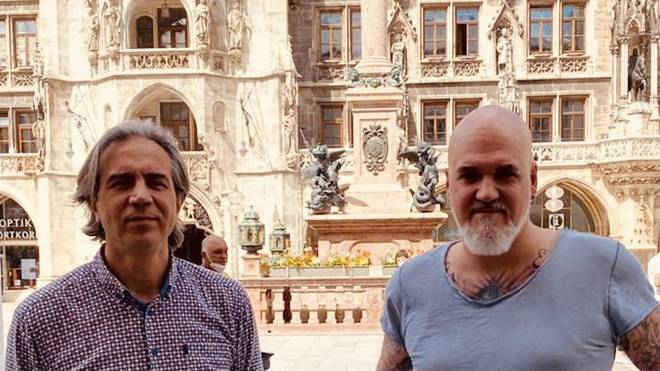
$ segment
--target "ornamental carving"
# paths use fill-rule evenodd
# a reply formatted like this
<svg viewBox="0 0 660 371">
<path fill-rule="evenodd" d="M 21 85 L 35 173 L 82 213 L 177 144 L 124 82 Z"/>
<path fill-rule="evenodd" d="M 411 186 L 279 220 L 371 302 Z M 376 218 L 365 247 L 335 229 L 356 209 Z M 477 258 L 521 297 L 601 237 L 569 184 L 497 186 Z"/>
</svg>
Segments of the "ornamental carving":
<svg viewBox="0 0 660 371">
<path fill-rule="evenodd" d="M 31 71 L 20 72 L 16 71 L 17 72 L 12 72 L 12 84 L 13 86 L 22 87 L 29 87 L 33 86 L 34 81 L 33 76 L 33 72 Z"/>
<path fill-rule="evenodd" d="M 363 128 L 363 142 L 362 140 L 363 152 L 366 157 L 364 162 L 368 171 L 372 172 L 375 175 L 384 170 L 388 149 L 387 128 L 379 124 L 370 124 L 368 128 Z"/>
<path fill-rule="evenodd" d="M 574 57 L 565 57 L 560 59 L 560 68 L 562 73 L 587 72 L 588 60 L 590 59 L 586 56 L 576 56 Z"/>
<path fill-rule="evenodd" d="M 325 65 L 318 65 L 318 80 L 343 80 L 345 75 L 345 66 L 342 64 L 329 64 Z"/>
<path fill-rule="evenodd" d="M 205 209 L 195 200 L 189 197 L 184 200 L 179 213 L 179 220 L 184 224 L 194 225 L 200 229 L 204 230 L 210 233 L 213 232 L 212 224 L 209 216 Z"/>
<path fill-rule="evenodd" d="M 4 155 L 4 154 L 0 156 L 0 175 L 31 175 L 37 173 L 38 159 L 37 154 L 22 155 L 24 154 Z"/>
<path fill-rule="evenodd" d="M 1 72 L 0 75 L 0 86 L 7 86 L 10 80 L 9 77 L 9 73 L 5 72 Z"/>
<path fill-rule="evenodd" d="M 649 185 L 655 186 L 660 185 L 660 166 L 657 162 L 643 162 L 631 164 L 608 164 L 604 165 L 600 164 L 593 164 L 592 169 L 603 177 L 606 183 L 610 186 L 626 186 Z"/>
<path fill-rule="evenodd" d="M 527 61 L 527 68 L 528 74 L 545 74 L 554 73 L 554 62 L 555 62 L 553 58 L 535 58 Z"/>
<path fill-rule="evenodd" d="M 426 62 L 422 64 L 422 77 L 426 78 L 427 77 L 436 78 L 447 77 L 448 63 L 446 62 Z"/>
<path fill-rule="evenodd" d="M 220 55 L 214 55 L 212 58 L 212 69 L 214 72 L 223 73 L 225 72 L 225 64 L 224 57 Z"/>
<path fill-rule="evenodd" d="M 191 152 L 182 154 L 189 173 L 190 180 L 197 185 L 204 191 L 211 191 L 211 186 L 210 173 L 213 166 L 213 162 L 209 160 L 206 153 L 196 153 Z"/>
<path fill-rule="evenodd" d="M 185 54 L 171 53 L 166 53 L 148 54 L 144 54 L 139 54 L 129 55 L 129 64 L 128 62 L 129 69 L 159 69 L 182 68 L 189 68 L 189 56 Z"/>
<path fill-rule="evenodd" d="M 478 75 L 480 71 L 481 61 L 459 61 L 455 63 L 454 68 L 455 76 L 465 76 L 469 77 Z"/>
</svg>

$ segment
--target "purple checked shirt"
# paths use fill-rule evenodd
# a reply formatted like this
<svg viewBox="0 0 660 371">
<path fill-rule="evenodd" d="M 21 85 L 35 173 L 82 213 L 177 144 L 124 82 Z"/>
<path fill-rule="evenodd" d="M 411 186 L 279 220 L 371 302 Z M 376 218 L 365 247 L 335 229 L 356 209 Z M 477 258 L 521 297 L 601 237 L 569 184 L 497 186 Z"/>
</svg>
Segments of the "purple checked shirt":
<svg viewBox="0 0 660 371">
<path fill-rule="evenodd" d="M 186 261 L 173 258 L 168 276 L 159 296 L 140 311 L 140 306 L 127 290 L 108 269 L 99 251 L 92 261 L 78 268 L 31 295 L 16 310 L 8 338 L 6 370 L 237 370 L 263 370 L 255 321 L 248 296 L 239 283 Z"/>
</svg>

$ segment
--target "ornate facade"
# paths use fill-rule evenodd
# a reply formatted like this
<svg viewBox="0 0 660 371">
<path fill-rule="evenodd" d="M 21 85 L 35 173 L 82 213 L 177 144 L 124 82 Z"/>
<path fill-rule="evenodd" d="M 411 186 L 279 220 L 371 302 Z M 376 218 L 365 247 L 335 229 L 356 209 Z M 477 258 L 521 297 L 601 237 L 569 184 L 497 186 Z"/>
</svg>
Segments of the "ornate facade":
<svg viewBox="0 0 660 371">
<path fill-rule="evenodd" d="M 75 176 L 91 146 L 105 129 L 131 117 L 152 120 L 173 130 L 183 151 L 194 185 L 180 217 L 189 228 L 187 252 L 193 255 L 200 233 L 214 231 L 230 240 L 231 272 L 239 271 L 237 227 L 250 204 L 261 216 L 269 234 L 280 220 L 291 234 L 293 251 L 317 240 L 307 227 L 352 221 L 353 227 L 331 227 L 327 233 L 343 228 L 358 237 L 357 224 L 391 220 L 412 235 L 404 246 L 425 246 L 408 221 L 416 220 L 430 230 L 433 225 L 424 214 L 412 210 L 408 189 L 416 189 L 420 180 L 416 167 L 399 156 L 421 140 L 431 143 L 440 177 L 436 191 L 441 194 L 448 141 L 454 127 L 473 108 L 494 103 L 504 104 L 527 119 L 534 138 L 534 155 L 540 166 L 540 192 L 532 207 L 532 220 L 547 226 L 575 228 L 618 238 L 645 263 L 657 252 L 660 230 L 660 117 L 658 103 L 658 3 L 652 0 L 518 1 L 480 2 L 457 0 L 386 1 L 360 0 L 279 1 L 257 0 L 74 0 L 70 1 L 0 0 L 0 221 L 16 220 L 11 239 L 1 239 L 5 288 L 32 284 L 22 260 L 36 260 L 44 283 L 91 259 L 98 245 L 79 232 L 86 215 L 72 203 Z M 347 185 L 345 214 L 311 215 L 306 206 L 313 188 L 300 172 L 311 160 L 307 149 L 318 142 L 343 151 L 339 182 Z M 350 241 L 318 241 L 331 252 L 370 244 L 357 238 Z M 456 230 L 451 218 L 434 234 L 437 242 L 454 237 Z M 561 208 L 549 210 L 546 203 L 561 198 Z M 544 192 L 556 184 L 564 193 Z"/>
</svg>

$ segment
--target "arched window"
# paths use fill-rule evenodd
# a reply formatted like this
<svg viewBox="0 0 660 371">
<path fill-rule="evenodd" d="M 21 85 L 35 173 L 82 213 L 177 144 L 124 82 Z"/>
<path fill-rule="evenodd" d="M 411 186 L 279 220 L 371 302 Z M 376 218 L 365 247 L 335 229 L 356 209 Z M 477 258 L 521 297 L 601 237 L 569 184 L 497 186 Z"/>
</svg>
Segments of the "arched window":
<svg viewBox="0 0 660 371">
<path fill-rule="evenodd" d="M 534 200 L 530 209 L 530 219 L 536 225 L 545 228 L 568 228 L 583 232 L 596 233 L 595 223 L 590 213 L 584 203 L 582 199 L 569 189 L 562 187 L 560 183 L 558 186 L 563 190 L 563 195 L 557 198 L 562 201 L 563 206 L 558 210 L 554 211 L 548 210 L 548 201 L 550 200 L 545 191 L 540 193 Z"/>
<path fill-rule="evenodd" d="M 187 47 L 187 26 L 188 24 L 185 9 L 181 8 L 173 8 L 168 10 L 167 14 L 163 14 L 162 9 L 158 9 L 158 30 L 159 48 L 183 48 Z"/>
<path fill-rule="evenodd" d="M 153 29 L 154 27 L 152 18 L 148 16 L 142 16 L 137 19 L 136 23 L 137 29 L 137 48 L 154 48 L 154 34 Z"/>
</svg>

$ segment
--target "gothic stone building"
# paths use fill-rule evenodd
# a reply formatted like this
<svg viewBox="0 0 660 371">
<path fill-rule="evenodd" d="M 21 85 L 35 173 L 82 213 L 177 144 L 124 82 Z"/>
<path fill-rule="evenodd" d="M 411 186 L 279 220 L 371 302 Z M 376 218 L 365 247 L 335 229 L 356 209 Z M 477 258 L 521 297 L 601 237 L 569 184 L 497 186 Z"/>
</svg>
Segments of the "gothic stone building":
<svg viewBox="0 0 660 371">
<path fill-rule="evenodd" d="M 293 252 L 317 238 L 307 225 L 318 222 L 305 206 L 311 189 L 299 170 L 309 161 L 308 143 L 322 143 L 345 152 L 340 181 L 351 186 L 345 213 L 327 216 L 360 227 L 360 220 L 426 220 L 412 211 L 407 190 L 419 182 L 415 168 L 396 155 L 421 140 L 433 144 L 441 171 L 446 165 L 447 140 L 462 117 L 478 106 L 499 103 L 517 111 L 529 123 L 540 172 L 540 191 L 531 211 L 535 224 L 571 228 L 618 238 L 645 263 L 657 252 L 660 218 L 660 140 L 658 102 L 658 4 L 653 0 L 487 0 L 313 0 L 74 0 L 66 1 L 0 0 L 0 236 L 3 288 L 19 288 L 50 281 L 93 257 L 99 245 L 79 232 L 87 216 L 72 200 L 76 174 L 89 150 L 104 130 L 132 117 L 151 120 L 170 129 L 179 141 L 194 184 L 180 216 L 186 227 L 186 242 L 179 254 L 192 260 L 199 259 L 198 242 L 206 231 L 224 235 L 230 242 L 230 271 L 236 273 L 240 267 L 237 229 L 244 211 L 253 205 L 270 233 L 279 220 L 291 233 Z M 364 136 L 375 119 L 387 129 L 380 178 L 365 166 Z M 456 238 L 457 229 L 451 217 L 433 234 L 436 242 Z"/>
</svg>

